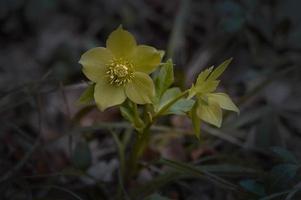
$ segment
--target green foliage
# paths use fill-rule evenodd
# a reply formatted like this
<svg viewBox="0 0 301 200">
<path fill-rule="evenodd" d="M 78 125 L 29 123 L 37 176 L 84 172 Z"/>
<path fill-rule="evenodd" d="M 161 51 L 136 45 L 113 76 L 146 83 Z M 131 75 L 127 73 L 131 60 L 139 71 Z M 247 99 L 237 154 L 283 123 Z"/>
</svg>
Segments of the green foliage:
<svg viewBox="0 0 301 200">
<path fill-rule="evenodd" d="M 202 178 L 206 178 L 212 182 L 222 187 L 232 190 L 238 190 L 238 186 L 222 178 L 211 173 L 210 171 L 212 168 L 212 166 L 199 168 L 193 165 L 181 162 L 173 161 L 165 159 L 161 159 L 160 162 L 161 163 L 167 166 L 178 172 L 195 177 Z"/>
<path fill-rule="evenodd" d="M 167 199 L 163 196 L 169 194 L 172 199 L 193 199 L 296 200 L 301 199 L 300 155 L 292 153 L 299 151 L 300 115 L 300 74 L 299 59 L 301 41 L 300 10 L 301 1 L 276 1 L 243 0 L 201 1 L 184 0 L 180 3 L 151 1 L 142 3 L 136 0 L 119 3 L 91 0 L 88 4 L 80 1 L 38 0 L 0 0 L 1 39 L 5 44 L 1 54 L 1 89 L 0 166 L 1 170 L 0 185 L 2 199 L 109 199 Z M 159 67 L 154 76 L 139 79 L 126 95 L 127 102 L 122 103 L 124 92 L 118 99 L 114 95 L 120 90 L 106 90 L 102 87 L 94 90 L 95 84 L 89 85 L 79 99 L 77 104 L 92 104 L 73 114 L 76 109 L 71 102 L 78 91 L 77 80 L 81 67 L 76 64 L 82 49 L 100 45 L 99 40 L 121 22 L 130 28 L 144 41 L 154 41 L 164 45 L 167 39 L 165 34 L 170 34 L 168 54 L 178 66 L 175 72 L 182 79 L 174 82 L 172 60 L 160 64 L 163 53 L 147 46 L 139 47 L 139 51 L 131 51 L 128 44 L 131 38 L 122 41 L 122 45 L 108 43 L 117 54 L 140 52 L 134 64 L 146 72 L 153 72 L 155 66 Z M 233 67 L 225 79 L 224 91 L 230 90 L 243 110 L 239 119 L 224 112 L 224 127 L 220 129 L 206 125 L 198 115 L 197 105 L 201 102 L 209 106 L 209 97 L 198 98 L 196 89 L 200 90 L 199 95 L 215 91 L 220 83 L 217 79 L 227 67 L 229 59 L 215 69 L 210 68 L 201 73 L 193 89 L 185 88 L 200 68 L 230 54 L 235 56 L 238 65 Z M 113 109 L 103 113 L 89 112 L 96 107 L 93 96 L 96 90 L 98 98 L 106 97 L 106 103 L 119 106 L 121 115 Z M 91 60 L 84 65 L 91 70 L 91 79 L 98 78 L 101 71 L 96 71 L 104 64 Z M 190 116 L 196 138 L 202 139 L 202 143 L 191 138 L 190 124 L 182 117 L 166 116 L 170 114 Z M 155 162 L 160 155 L 183 162 Z M 91 167 L 91 150 L 102 153 Z M 165 139 L 159 146 L 147 146 L 156 137 Z M 62 137 L 74 137 L 69 144 L 57 142 Z M 88 138 L 94 146 L 90 149 L 87 141 L 75 141 L 80 137 Z M 75 148 L 72 153 L 59 150 L 68 145 Z M 136 149 L 140 154 L 134 160 L 129 159 Z M 143 84 L 155 76 L 154 84 Z M 68 85 L 66 89 L 58 86 L 58 81 Z M 109 72 L 114 76 L 111 81 L 118 75 L 113 69 Z M 84 27 L 92 27 L 91 31 L 82 31 Z M 157 34 L 142 34 L 154 30 Z M 194 92 L 187 97 L 187 89 Z M 200 117 L 204 106 L 199 106 Z M 46 72 L 40 80 L 35 79 Z M 180 86 L 182 90 L 170 88 Z M 233 192 L 232 184 L 238 189 Z M 115 138 L 115 146 L 110 137 Z M 217 184 L 209 184 L 207 179 Z M 169 12 L 156 12 L 160 9 Z M 98 176 L 104 172 L 106 177 Z M 140 23 L 146 20 L 152 23 Z M 99 54 L 92 58 L 101 58 Z"/>
<path fill-rule="evenodd" d="M 183 99 L 185 98 L 178 100 L 177 102 L 170 107 L 169 111 L 167 111 L 167 115 L 168 114 L 185 115 L 186 114 L 190 111 L 193 106 L 195 102 L 194 100 L 190 99 Z"/>
<path fill-rule="evenodd" d="M 195 100 L 182 98 L 179 100 L 171 106 L 170 107 L 170 108 L 163 113 L 161 114 L 164 115 L 171 114 L 184 115 L 191 109 L 194 103 L 194 101 Z M 155 108 L 157 111 L 161 109 L 165 106 L 169 104 L 172 100 L 181 94 L 181 90 L 178 88 L 173 87 L 175 88 L 170 88 L 166 90 L 160 99 L 159 103 Z"/>
<path fill-rule="evenodd" d="M 259 183 L 254 180 L 250 179 L 248 179 L 246 180 L 240 181 L 240 186 L 241 186 L 247 191 L 255 194 L 259 196 L 260 197 L 262 197 L 266 195 L 265 189 L 263 184 Z"/>
<path fill-rule="evenodd" d="M 120 107 L 120 111 L 122 116 L 132 124 L 136 129 L 140 131 L 143 127 L 144 126 L 144 122 L 142 120 L 139 116 L 139 114 L 136 105 L 129 101 L 125 101 Z"/>
<path fill-rule="evenodd" d="M 155 85 L 157 98 L 159 98 L 160 99 L 164 92 L 173 84 L 174 80 L 173 63 L 171 59 L 169 59 L 166 63 L 162 64 L 162 65 L 158 74 L 156 78 L 155 79 Z"/>
<path fill-rule="evenodd" d="M 301 166 L 296 163 L 295 156 L 285 149 L 278 147 L 273 147 L 272 150 L 278 158 L 282 158 L 282 163 L 274 165 L 271 170 L 265 172 L 264 176 L 257 176 L 256 179 L 248 179 L 240 181 L 240 186 L 246 191 L 252 194 L 252 198 L 255 199 L 266 200 L 275 199 L 279 198 L 288 200 L 292 198 L 300 189 L 298 185 L 299 184 L 297 180 L 300 179 L 297 172 Z"/>
<path fill-rule="evenodd" d="M 271 183 L 270 188 L 271 188 L 276 191 L 280 189 L 286 189 L 296 176 L 297 174 L 297 170 L 301 167 L 295 164 L 286 163 L 284 164 L 280 164 L 273 167 L 269 174 Z"/>
<path fill-rule="evenodd" d="M 213 71 L 209 76 L 207 79 L 208 81 L 213 80 L 215 80 L 221 76 L 223 72 L 224 72 L 231 62 L 232 62 L 233 58 L 230 58 L 226 60 L 216 68 Z"/>
</svg>

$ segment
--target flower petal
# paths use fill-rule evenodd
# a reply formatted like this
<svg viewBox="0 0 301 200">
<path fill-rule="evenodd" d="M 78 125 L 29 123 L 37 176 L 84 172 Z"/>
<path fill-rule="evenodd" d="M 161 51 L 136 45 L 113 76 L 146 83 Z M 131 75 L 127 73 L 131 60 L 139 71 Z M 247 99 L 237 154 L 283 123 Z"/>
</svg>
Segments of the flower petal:
<svg viewBox="0 0 301 200">
<path fill-rule="evenodd" d="M 199 103 L 197 110 L 197 114 L 200 118 L 206 122 L 218 127 L 221 127 L 222 121 L 222 111 L 220 107 L 217 103 L 213 102 L 211 102 L 207 105 L 203 104 L 204 103 Z"/>
<path fill-rule="evenodd" d="M 103 111 L 109 107 L 113 106 L 118 105 L 124 102 L 126 98 L 124 91 L 124 87 L 117 87 L 109 84 L 105 81 L 100 82 L 96 83 L 94 91 L 94 95 L 95 101 L 98 107 L 101 111 Z"/>
<path fill-rule="evenodd" d="M 209 101 L 215 102 L 219 104 L 220 107 L 224 109 L 233 111 L 239 113 L 239 108 L 236 106 L 228 95 L 224 93 L 211 93 L 213 94 L 208 94 L 208 97 Z"/>
<path fill-rule="evenodd" d="M 128 58 L 132 53 L 135 49 L 137 45 L 134 37 L 132 34 L 125 30 L 120 26 L 117 29 L 110 34 L 106 42 L 106 45 L 108 49 L 110 49 L 114 56 L 118 58 L 123 57 Z"/>
<path fill-rule="evenodd" d="M 127 97 L 134 102 L 138 104 L 144 104 L 151 103 L 155 92 L 154 88 L 154 84 L 152 79 L 147 74 L 140 72 L 136 72 L 135 71 L 133 80 L 126 85 L 125 90 Z"/>
<path fill-rule="evenodd" d="M 87 77 L 89 79 L 94 82 L 102 81 L 104 77 L 106 64 L 108 64 L 113 58 L 113 56 L 111 52 L 105 48 L 101 47 L 97 47 L 89 50 L 82 55 L 80 60 L 79 63 L 83 65 L 83 72 Z"/>
<path fill-rule="evenodd" d="M 132 60 L 135 70 L 138 71 L 143 72 L 148 74 L 154 71 L 159 65 L 164 54 L 162 51 L 158 51 L 158 50 L 150 46 L 144 45 L 139 45 L 135 50 L 133 53 Z"/>
</svg>

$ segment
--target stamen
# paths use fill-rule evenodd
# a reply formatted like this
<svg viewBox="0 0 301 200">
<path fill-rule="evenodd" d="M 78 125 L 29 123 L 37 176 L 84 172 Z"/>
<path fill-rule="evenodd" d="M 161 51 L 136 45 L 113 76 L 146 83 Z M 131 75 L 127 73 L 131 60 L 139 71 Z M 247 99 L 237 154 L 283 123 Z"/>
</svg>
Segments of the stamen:
<svg viewBox="0 0 301 200">
<path fill-rule="evenodd" d="M 108 78 L 108 82 L 113 85 L 117 86 L 121 86 L 124 85 L 132 80 L 133 76 L 133 65 L 129 62 L 123 59 L 115 59 L 107 66 L 107 70 L 106 73 Z"/>
</svg>

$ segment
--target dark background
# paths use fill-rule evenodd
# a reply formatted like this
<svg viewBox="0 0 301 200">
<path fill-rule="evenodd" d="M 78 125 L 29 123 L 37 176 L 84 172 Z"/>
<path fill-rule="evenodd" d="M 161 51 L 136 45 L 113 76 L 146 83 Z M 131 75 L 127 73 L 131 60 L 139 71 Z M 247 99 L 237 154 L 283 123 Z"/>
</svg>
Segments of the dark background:
<svg viewBox="0 0 301 200">
<path fill-rule="evenodd" d="M 192 136 L 182 135 L 161 137 L 164 145 L 152 147 L 148 156 L 159 156 L 182 161 L 196 161 L 208 155 L 222 155 L 236 165 L 241 164 L 269 171 L 274 165 L 274 160 L 267 154 L 274 145 L 288 150 L 299 159 L 301 155 L 301 68 L 300 64 L 301 60 L 301 1 L 293 0 L 123 0 L 0 0 L 0 176 L 0 192 L 4 199 L 42 199 L 50 195 L 73 199 L 68 194 L 49 191 L 42 187 L 37 189 L 37 185 L 57 184 L 81 194 L 84 199 L 101 199 L 104 194 L 113 192 L 111 186 L 116 185 L 116 170 L 118 166 L 116 151 L 112 137 L 107 131 L 97 129 L 84 135 L 74 134 L 73 142 L 90 148 L 77 158 L 71 158 L 66 135 L 74 132 L 79 133 L 80 129 L 70 129 L 71 119 L 80 108 L 75 102 L 86 85 L 78 61 L 82 53 L 93 47 L 105 45 L 105 41 L 110 32 L 120 25 L 134 34 L 139 43 L 147 44 L 166 51 L 166 58 L 172 57 L 175 64 L 176 85 L 183 88 L 188 88 L 202 69 L 218 64 L 233 56 L 233 62 L 223 75 L 219 90 L 227 92 L 239 106 L 241 111 L 240 116 L 228 115 L 221 130 L 217 132 L 209 127 L 204 127 L 205 143 L 199 144 Z M 237 199 L 231 193 L 201 181 L 188 186 L 203 193 L 193 193 L 186 187 L 172 185 L 164 189 L 163 193 L 174 199 Z M 24 177 L 56 173 L 71 166 L 72 160 L 80 159 L 88 153 L 92 160 L 89 166 L 89 174 L 98 180 L 106 182 L 104 192 L 100 192 L 89 178 L 78 177 L 66 178 L 47 176 L 37 180 Z M 77 122 L 78 127 L 91 127 L 93 123 L 120 121 L 118 110 L 114 109 L 101 113 L 95 109 Z M 189 129 L 190 125 L 186 118 L 172 116 L 161 123 L 175 128 Z M 142 172 L 141 181 L 152 179 L 151 172 Z M 292 188 L 295 182 L 290 181 L 286 186 Z"/>
</svg>

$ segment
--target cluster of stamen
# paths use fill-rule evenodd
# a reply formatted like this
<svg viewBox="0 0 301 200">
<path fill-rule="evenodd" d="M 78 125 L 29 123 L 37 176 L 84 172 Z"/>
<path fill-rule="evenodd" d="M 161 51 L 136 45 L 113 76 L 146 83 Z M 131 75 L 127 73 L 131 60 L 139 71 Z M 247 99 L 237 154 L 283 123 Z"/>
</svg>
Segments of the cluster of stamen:
<svg viewBox="0 0 301 200">
<path fill-rule="evenodd" d="M 108 80 L 111 85 L 120 86 L 124 85 L 132 80 L 133 76 L 133 65 L 129 62 L 123 59 L 113 59 L 109 65 L 108 63 L 106 74 L 108 78 Z"/>
</svg>

